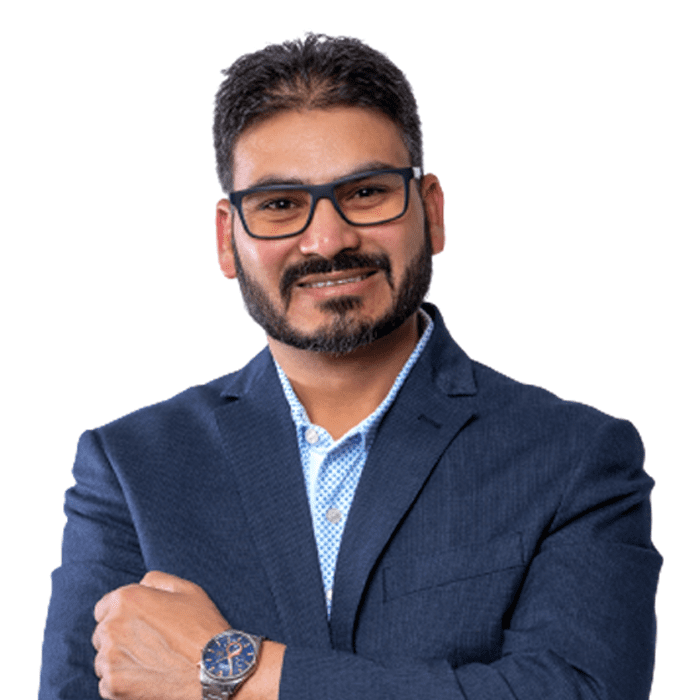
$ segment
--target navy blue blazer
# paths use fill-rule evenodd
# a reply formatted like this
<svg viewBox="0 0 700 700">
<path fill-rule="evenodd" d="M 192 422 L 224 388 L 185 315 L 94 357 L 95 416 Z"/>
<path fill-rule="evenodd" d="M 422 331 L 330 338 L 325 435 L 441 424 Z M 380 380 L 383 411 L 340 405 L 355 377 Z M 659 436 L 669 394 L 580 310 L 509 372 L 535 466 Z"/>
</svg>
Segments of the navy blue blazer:
<svg viewBox="0 0 700 700">
<path fill-rule="evenodd" d="M 352 504 L 338 558 L 331 620 L 327 620 L 323 589 L 293 423 L 267 348 L 243 369 L 81 436 L 74 471 L 76 485 L 67 492 L 62 566 L 55 572 L 45 636 L 40 698 L 99 698 L 92 663 L 93 604 L 104 594 L 155 569 L 192 580 L 204 588 L 232 626 L 287 644 L 280 698 L 292 700 L 362 699 L 561 700 L 565 698 L 639 700 L 649 696 L 655 639 L 654 598 L 661 559 L 650 541 L 650 478 L 642 471 L 643 447 L 633 425 L 512 380 L 470 360 L 449 335 L 436 308 L 425 305 L 437 322 L 431 340 L 381 424 Z"/>
</svg>

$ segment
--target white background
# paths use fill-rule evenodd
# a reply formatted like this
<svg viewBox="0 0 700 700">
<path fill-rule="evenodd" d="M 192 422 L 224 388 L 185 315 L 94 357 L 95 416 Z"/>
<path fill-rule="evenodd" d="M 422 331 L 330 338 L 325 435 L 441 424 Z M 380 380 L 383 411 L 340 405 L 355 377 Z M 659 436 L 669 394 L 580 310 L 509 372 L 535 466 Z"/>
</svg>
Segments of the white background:
<svg viewBox="0 0 700 700">
<path fill-rule="evenodd" d="M 9 697 L 34 696 L 52 570 L 59 564 L 63 491 L 68 487 L 77 438 L 82 431 L 242 366 L 265 341 L 242 309 L 236 283 L 223 280 L 216 263 L 213 222 L 218 191 L 210 136 L 212 103 L 222 69 L 243 53 L 311 31 L 358 36 L 386 53 L 405 71 L 415 90 L 424 124 L 426 169 L 440 175 L 446 194 L 448 248 L 437 260 L 431 299 L 440 305 L 453 334 L 471 356 L 513 376 L 634 421 L 646 442 L 648 470 L 658 483 L 653 497 L 655 542 L 665 557 L 658 597 L 659 634 L 654 700 L 695 693 L 697 659 L 688 639 L 698 624 L 695 563 L 697 552 L 698 247 L 700 25 L 697 2 L 636 0 L 387 3 L 89 2 L 18 2 L 0 18 L 2 107 L 0 111 L 0 283 L 2 287 L 2 596 L 4 692 Z M 26 679 L 13 694 L 13 673 Z"/>
</svg>

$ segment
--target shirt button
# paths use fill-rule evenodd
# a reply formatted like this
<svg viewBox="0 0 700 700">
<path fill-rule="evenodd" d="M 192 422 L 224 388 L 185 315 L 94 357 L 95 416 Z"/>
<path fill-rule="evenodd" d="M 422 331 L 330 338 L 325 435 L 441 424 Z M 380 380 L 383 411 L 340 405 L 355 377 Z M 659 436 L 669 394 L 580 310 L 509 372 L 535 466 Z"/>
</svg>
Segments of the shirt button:
<svg viewBox="0 0 700 700">
<path fill-rule="evenodd" d="M 335 524 L 339 523 L 342 519 L 342 515 L 341 511 L 336 508 L 332 507 L 327 510 L 325 517 L 330 523 Z"/>
<path fill-rule="evenodd" d="M 326 592 L 326 599 L 329 603 L 330 602 L 332 601 L 333 593 L 333 589 L 328 589 Z"/>
<path fill-rule="evenodd" d="M 315 445 L 319 440 L 319 435 L 315 428 L 311 427 L 305 431 L 305 438 L 309 444 Z"/>
</svg>

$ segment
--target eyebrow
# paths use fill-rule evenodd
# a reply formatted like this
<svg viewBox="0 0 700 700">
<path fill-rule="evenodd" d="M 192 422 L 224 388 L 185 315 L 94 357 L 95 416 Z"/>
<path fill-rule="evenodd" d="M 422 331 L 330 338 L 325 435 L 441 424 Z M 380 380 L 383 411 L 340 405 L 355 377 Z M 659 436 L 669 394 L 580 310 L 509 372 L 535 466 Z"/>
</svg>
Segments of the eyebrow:
<svg viewBox="0 0 700 700">
<path fill-rule="evenodd" d="M 244 189 L 250 189 L 263 187 L 283 185 L 300 186 L 311 185 L 311 181 L 306 181 L 300 178 L 275 175 L 268 175 L 262 177 Z M 401 167 L 381 161 L 370 161 L 362 164 L 350 171 L 335 177 L 331 182 L 348 177 L 372 171 L 390 169 Z"/>
</svg>

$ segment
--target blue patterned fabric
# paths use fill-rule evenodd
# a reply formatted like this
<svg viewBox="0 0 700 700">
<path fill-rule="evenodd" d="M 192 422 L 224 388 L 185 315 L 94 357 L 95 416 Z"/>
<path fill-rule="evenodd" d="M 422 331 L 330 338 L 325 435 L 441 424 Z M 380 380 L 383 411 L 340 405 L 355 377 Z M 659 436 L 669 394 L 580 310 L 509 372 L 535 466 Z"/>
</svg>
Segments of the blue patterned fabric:
<svg viewBox="0 0 700 700">
<path fill-rule="evenodd" d="M 199 584 L 231 625 L 286 645 L 279 695 L 283 698 L 365 700 L 426 700 L 582 698 L 648 699 L 652 679 L 655 639 L 654 597 L 661 560 L 651 541 L 650 478 L 642 469 L 644 447 L 632 425 L 532 386 L 521 384 L 469 358 L 451 337 L 437 308 L 424 304 L 435 324 L 431 337 L 377 430 L 343 535 L 335 575 L 332 615 L 329 620 L 320 588 L 319 561 L 301 466 L 295 425 L 268 347 L 241 370 L 82 434 L 74 467 L 75 484 L 66 492 L 62 564 L 52 575 L 52 592 L 44 638 L 40 700 L 100 700 L 91 636 L 96 628 L 92 609 L 102 596 L 157 569 Z"/>
<path fill-rule="evenodd" d="M 420 356 L 431 335 L 434 323 L 428 314 L 421 310 L 425 328 L 417 345 L 396 379 L 390 391 L 377 409 L 369 416 L 335 442 L 323 427 L 312 424 L 281 367 L 275 362 L 277 372 L 295 424 L 297 437 L 307 494 L 309 501 L 326 599 L 327 612 L 330 617 L 335 568 L 343 531 L 356 489 L 380 421 L 393 402 L 405 379 Z"/>
</svg>

